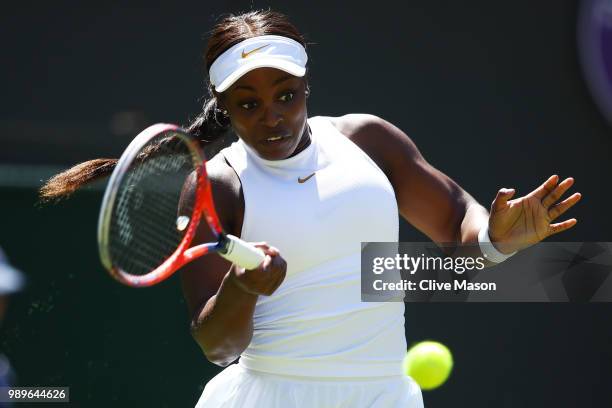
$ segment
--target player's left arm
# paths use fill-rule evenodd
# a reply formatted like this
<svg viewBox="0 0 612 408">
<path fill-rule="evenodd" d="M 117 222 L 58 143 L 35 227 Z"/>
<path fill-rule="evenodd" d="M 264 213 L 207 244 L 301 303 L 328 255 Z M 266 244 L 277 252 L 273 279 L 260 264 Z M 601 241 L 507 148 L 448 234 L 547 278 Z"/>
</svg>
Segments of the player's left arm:
<svg viewBox="0 0 612 408">
<path fill-rule="evenodd" d="M 569 178 L 560 183 L 558 176 L 553 176 L 526 196 L 511 200 L 515 192 L 511 189 L 501 188 L 492 202 L 490 213 L 452 179 L 426 161 L 413 141 L 401 130 L 387 121 L 372 115 L 347 115 L 343 123 L 351 123 L 346 130 L 354 142 L 364 149 L 386 174 L 394 188 L 400 213 L 405 219 L 435 242 L 469 244 L 478 242 L 478 234 L 482 226 L 489 222 L 489 234 L 496 247 L 502 252 L 509 253 L 536 243 L 553 234 L 566 230 L 576 224 L 575 218 L 554 224 L 550 223 L 581 199 L 580 193 L 576 193 L 561 202 L 557 202 L 573 183 L 573 179 Z"/>
</svg>

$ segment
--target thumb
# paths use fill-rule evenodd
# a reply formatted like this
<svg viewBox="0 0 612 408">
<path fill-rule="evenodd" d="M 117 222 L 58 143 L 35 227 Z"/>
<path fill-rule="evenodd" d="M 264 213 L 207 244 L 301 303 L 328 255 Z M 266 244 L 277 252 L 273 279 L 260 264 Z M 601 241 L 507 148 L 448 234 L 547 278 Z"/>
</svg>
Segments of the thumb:
<svg viewBox="0 0 612 408">
<path fill-rule="evenodd" d="M 492 212 L 495 210 L 500 210 L 504 209 L 507 205 L 508 200 L 510 200 L 514 195 L 516 191 L 513 189 L 501 188 L 498 192 L 492 204 L 491 208 Z"/>
<path fill-rule="evenodd" d="M 264 260 L 259 267 L 264 271 L 265 271 L 268 269 L 272 262 L 272 257 L 268 254 L 266 254 Z"/>
</svg>

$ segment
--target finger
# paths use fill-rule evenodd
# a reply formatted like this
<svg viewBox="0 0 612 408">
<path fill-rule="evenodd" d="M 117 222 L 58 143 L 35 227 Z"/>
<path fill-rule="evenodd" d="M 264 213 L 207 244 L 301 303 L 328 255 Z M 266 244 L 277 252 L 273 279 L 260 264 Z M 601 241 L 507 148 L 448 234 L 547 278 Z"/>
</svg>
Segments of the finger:
<svg viewBox="0 0 612 408">
<path fill-rule="evenodd" d="M 273 256 L 273 257 L 278 255 L 279 253 L 277 249 L 273 247 L 259 247 L 264 253 L 266 255 Z"/>
<path fill-rule="evenodd" d="M 574 217 L 571 219 L 567 220 L 560 223 L 552 224 L 550 226 L 549 232 L 549 236 L 552 235 L 559 233 L 568 229 L 576 225 L 577 221 Z"/>
<path fill-rule="evenodd" d="M 278 289 L 284 280 L 286 276 L 286 270 L 282 269 L 279 274 L 279 275 L 274 283 L 273 287 L 272 292 L 273 293 Z"/>
<path fill-rule="evenodd" d="M 574 179 L 570 177 L 564 180 L 555 187 L 552 192 L 551 192 L 542 199 L 542 203 L 545 208 L 550 208 L 554 203 L 558 201 L 561 196 L 573 185 Z"/>
<path fill-rule="evenodd" d="M 267 288 L 264 293 L 267 297 L 268 296 L 272 295 L 282 283 L 286 275 L 286 265 L 282 259 L 277 258 L 273 261 L 273 265 L 271 265 L 270 272 L 273 272 L 276 276 L 273 282 L 267 286 Z"/>
<path fill-rule="evenodd" d="M 549 177 L 543 184 L 531 193 L 534 196 L 540 199 L 542 199 L 547 195 L 554 189 L 558 182 L 559 177 L 556 175 L 552 175 L 554 176 Z"/>
<path fill-rule="evenodd" d="M 276 271 L 281 271 L 285 269 L 286 269 L 286 262 L 282 257 L 278 256 L 273 258 L 271 268 L 275 270 Z"/>
<path fill-rule="evenodd" d="M 549 210 L 548 214 L 551 221 L 555 219 L 564 213 L 581 199 L 581 193 L 576 193 L 571 196 L 563 201 L 555 205 Z"/>
<path fill-rule="evenodd" d="M 273 259 L 269 254 L 266 254 L 263 261 L 259 267 L 255 269 L 262 269 L 260 270 L 265 271 L 269 268 L 272 263 Z"/>
<path fill-rule="evenodd" d="M 279 250 L 275 247 L 271 246 L 266 242 L 255 242 L 250 244 L 260 249 L 265 253 L 263 254 L 275 256 L 279 254 Z"/>
<path fill-rule="evenodd" d="M 515 193 L 515 189 L 501 188 L 498 192 L 492 204 L 492 210 L 500 210 L 506 207 L 508 201 L 513 197 Z"/>
</svg>

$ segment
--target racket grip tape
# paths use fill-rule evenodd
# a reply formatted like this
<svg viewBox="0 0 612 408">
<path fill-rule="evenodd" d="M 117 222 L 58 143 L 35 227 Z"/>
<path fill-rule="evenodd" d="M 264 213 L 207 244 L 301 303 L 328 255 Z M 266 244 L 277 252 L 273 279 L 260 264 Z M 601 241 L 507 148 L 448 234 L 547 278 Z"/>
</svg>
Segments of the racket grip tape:
<svg viewBox="0 0 612 408">
<path fill-rule="evenodd" d="M 262 263 L 265 258 L 264 252 L 260 249 L 244 241 L 239 238 L 229 234 L 225 235 L 226 241 L 226 252 L 219 252 L 219 255 L 228 260 L 246 269 L 253 269 L 258 267 Z"/>
</svg>

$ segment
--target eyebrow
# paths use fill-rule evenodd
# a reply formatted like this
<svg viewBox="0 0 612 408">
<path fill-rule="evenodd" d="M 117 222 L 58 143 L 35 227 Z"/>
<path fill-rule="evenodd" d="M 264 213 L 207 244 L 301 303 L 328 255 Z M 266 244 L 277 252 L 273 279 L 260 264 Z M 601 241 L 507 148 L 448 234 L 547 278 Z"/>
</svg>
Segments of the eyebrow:
<svg viewBox="0 0 612 408">
<path fill-rule="evenodd" d="M 275 86 L 283 82 L 293 78 L 295 76 L 293 76 L 289 74 L 276 79 L 271 85 Z M 255 90 L 253 87 L 246 85 L 237 85 L 234 89 L 236 90 L 241 89 L 253 91 L 255 92 Z"/>
</svg>

